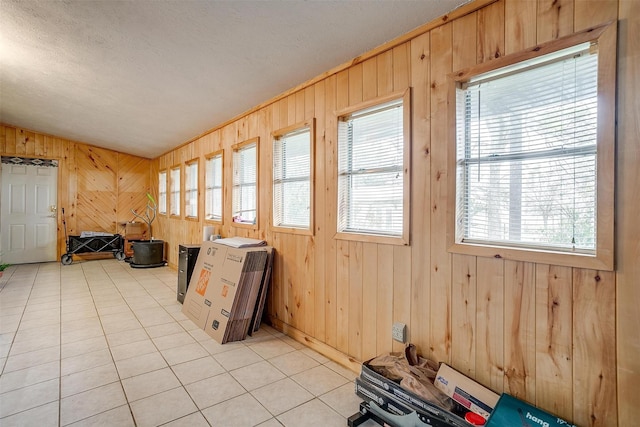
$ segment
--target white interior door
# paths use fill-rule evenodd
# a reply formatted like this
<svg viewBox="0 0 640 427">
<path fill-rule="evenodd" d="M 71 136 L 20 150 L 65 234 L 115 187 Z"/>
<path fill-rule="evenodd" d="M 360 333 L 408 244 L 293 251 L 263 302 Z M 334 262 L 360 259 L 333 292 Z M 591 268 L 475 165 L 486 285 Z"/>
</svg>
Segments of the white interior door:
<svg viewBox="0 0 640 427">
<path fill-rule="evenodd" d="M 38 166 L 24 163 L 20 164 L 2 163 L 2 181 L 0 218 L 2 224 L 0 228 L 1 238 L 1 246 L 0 250 L 2 262 L 15 264 L 52 261 L 56 261 L 57 221 L 57 167 Z"/>
</svg>

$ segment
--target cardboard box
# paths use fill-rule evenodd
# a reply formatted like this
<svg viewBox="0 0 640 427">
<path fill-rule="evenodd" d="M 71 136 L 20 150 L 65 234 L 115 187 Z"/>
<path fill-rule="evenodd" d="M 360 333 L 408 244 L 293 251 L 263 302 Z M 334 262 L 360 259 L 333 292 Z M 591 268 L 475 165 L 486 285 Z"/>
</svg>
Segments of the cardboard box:
<svg viewBox="0 0 640 427">
<path fill-rule="evenodd" d="M 181 311 L 192 321 L 220 343 L 244 339 L 250 326 L 261 284 L 268 255 L 272 248 L 266 246 L 243 248 L 235 248 L 213 242 L 204 241 L 201 246 Z"/>
<path fill-rule="evenodd" d="M 485 426 L 490 427 L 514 426 L 525 427 L 576 427 L 575 425 L 535 407 L 514 397 L 503 393 L 494 409 Z"/>
<path fill-rule="evenodd" d="M 134 239 L 141 239 L 146 231 L 146 224 L 141 222 L 127 222 L 125 225 L 125 236 Z"/>
<path fill-rule="evenodd" d="M 248 332 L 251 321 L 268 256 L 267 247 L 237 249 L 229 247 L 226 252 L 220 279 L 212 283 L 212 305 L 204 331 L 221 344 L 228 342 L 240 340 L 245 338 Z"/>
<path fill-rule="evenodd" d="M 489 417 L 499 398 L 497 394 L 473 380 L 460 373 L 442 362 L 439 369 L 435 380 L 434 385 L 461 405 L 469 410 L 479 414 L 485 418 Z"/>
<path fill-rule="evenodd" d="M 210 285 L 220 280 L 224 258 L 227 252 L 224 247 L 220 248 L 212 245 L 211 242 L 203 242 L 192 275 L 182 308 L 182 312 L 200 328 L 204 330 L 212 303 L 212 298 L 213 292 Z"/>
</svg>

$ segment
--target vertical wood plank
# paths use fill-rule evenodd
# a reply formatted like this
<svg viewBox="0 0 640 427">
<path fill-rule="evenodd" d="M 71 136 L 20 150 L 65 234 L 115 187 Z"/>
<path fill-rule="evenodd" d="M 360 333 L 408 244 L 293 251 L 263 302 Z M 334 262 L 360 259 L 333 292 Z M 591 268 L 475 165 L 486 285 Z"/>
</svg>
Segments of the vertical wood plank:
<svg viewBox="0 0 640 427">
<path fill-rule="evenodd" d="M 348 281 L 349 285 L 349 308 L 348 315 L 349 319 L 348 324 L 349 328 L 348 333 L 348 354 L 358 360 L 362 360 L 362 339 L 363 317 L 363 242 L 349 242 L 349 277 Z"/>
<path fill-rule="evenodd" d="M 305 100 L 305 90 L 299 90 L 295 95 L 296 103 L 296 107 L 295 122 L 291 124 L 299 123 L 305 119 L 305 109 L 306 105 Z"/>
<path fill-rule="evenodd" d="M 454 21 L 453 22 L 452 42 L 453 56 L 453 70 L 458 70 L 472 66 L 476 64 L 477 56 L 477 22 L 478 20 L 477 13 L 472 13 Z"/>
<path fill-rule="evenodd" d="M 498 393 L 502 393 L 504 385 L 504 261 L 500 259 L 477 257 L 477 303 L 476 322 L 477 326 L 476 373 L 476 380 Z"/>
<path fill-rule="evenodd" d="M 326 318 L 325 306 L 326 294 L 326 263 L 327 241 L 329 234 L 327 227 L 326 180 L 326 150 L 327 146 L 325 137 L 326 127 L 326 115 L 325 98 L 326 92 L 325 79 L 315 84 L 314 105 L 316 120 L 315 145 L 315 179 L 314 183 L 315 191 L 315 210 L 314 214 L 315 220 L 315 227 L 313 239 L 315 246 L 314 295 L 314 321 L 315 330 L 314 335 L 321 343 L 326 341 L 326 330 L 325 326 Z"/>
<path fill-rule="evenodd" d="M 377 95 L 377 61 L 375 57 L 369 59 L 362 64 L 363 70 L 363 92 L 362 96 L 365 101 L 375 98 Z"/>
<path fill-rule="evenodd" d="M 286 97 L 287 102 L 286 105 L 287 109 L 286 112 L 281 113 L 281 118 L 287 118 L 286 122 L 282 122 L 282 120 L 280 124 L 282 128 L 288 126 L 293 125 L 297 122 L 296 117 L 297 110 L 296 94 L 294 93 Z"/>
<path fill-rule="evenodd" d="M 35 135 L 35 140 L 34 155 L 37 157 L 47 157 L 47 151 L 45 143 L 45 136 L 41 134 L 37 133 Z"/>
<path fill-rule="evenodd" d="M 477 277 L 475 257 L 453 254 L 452 259 L 452 303 L 451 315 L 452 319 L 451 338 L 451 365 L 468 376 L 474 377 L 476 372 L 476 335 Z M 453 56 L 452 61 L 454 70 L 462 69 L 476 64 L 477 40 L 477 13 L 472 13 L 453 22 L 452 37 Z"/>
<path fill-rule="evenodd" d="M 325 92 L 326 131 L 325 136 L 326 145 L 325 152 L 325 177 L 326 183 L 324 188 L 326 209 L 325 208 L 326 222 L 325 244 L 326 252 L 325 258 L 326 264 L 325 294 L 326 300 L 325 311 L 326 333 L 326 343 L 335 348 L 337 343 L 337 276 L 336 257 L 337 252 L 336 241 L 333 237 L 337 229 L 336 217 L 337 209 L 337 120 L 335 114 L 337 103 L 337 76 L 333 75 L 326 79 Z"/>
<path fill-rule="evenodd" d="M 304 112 L 304 116 L 303 120 L 309 120 L 315 117 L 315 86 L 308 86 L 304 91 L 304 99 L 305 103 Z"/>
<path fill-rule="evenodd" d="M 504 392 L 523 400 L 535 404 L 536 391 L 535 386 L 535 337 L 536 331 L 535 314 L 536 310 L 535 299 L 536 294 L 535 279 L 535 265 L 531 263 L 508 261 L 504 261 L 505 272 L 504 299 L 505 320 L 504 337 Z"/>
<path fill-rule="evenodd" d="M 409 337 L 412 332 L 412 328 L 410 323 L 411 319 L 411 251 L 409 246 L 393 246 L 394 265 L 393 298 L 393 322 L 400 322 L 408 325 L 408 329 Z M 393 351 L 402 351 L 406 345 L 402 343 L 393 340 Z M 389 328 L 387 333 L 391 333 L 391 328 Z"/>
<path fill-rule="evenodd" d="M 25 136 L 24 140 L 25 148 L 25 154 L 29 156 L 35 156 L 36 144 L 36 135 L 34 132 L 28 131 L 24 132 Z"/>
<path fill-rule="evenodd" d="M 8 154 L 9 153 L 6 147 L 6 135 L 7 127 L 1 124 L 0 125 L 0 152 Z"/>
<path fill-rule="evenodd" d="M 392 51 L 387 51 L 377 56 L 377 90 L 378 96 L 382 96 L 391 93 L 393 90 L 393 55 Z"/>
<path fill-rule="evenodd" d="M 376 336 L 377 354 L 392 351 L 392 344 L 391 331 L 393 320 L 393 294 L 394 266 L 393 247 L 389 245 L 378 245 L 378 260 L 377 275 L 378 279 L 377 292 L 377 315 Z"/>
<path fill-rule="evenodd" d="M 285 286 L 283 276 L 283 272 L 285 261 L 282 242 L 280 238 L 282 233 L 273 233 L 270 243 L 274 248 L 275 253 L 272 274 L 272 281 L 271 285 L 269 313 L 277 319 L 287 323 L 288 319 L 285 310 L 286 301 Z M 281 123 L 286 121 L 286 98 L 272 105 L 271 112 L 271 125 L 272 129 L 277 130 L 283 127 Z M 231 150 L 226 150 L 224 158 L 225 166 L 231 167 L 233 154 Z M 225 188 L 231 188 L 232 184 L 232 176 L 230 172 L 225 175 Z M 226 212 L 231 212 L 230 208 L 225 210 L 224 218 L 230 218 Z M 224 132 L 221 140 L 224 145 L 229 146 L 230 144 L 225 144 Z M 225 206 L 230 206 L 231 201 L 225 201 Z M 285 115 L 281 118 L 284 113 Z"/>
<path fill-rule="evenodd" d="M 350 247 L 348 241 L 338 240 L 336 247 L 336 271 L 337 291 L 336 295 L 337 311 L 337 318 L 336 322 L 337 326 L 336 348 L 344 353 L 348 353 L 349 347 L 349 299 L 350 295 L 349 268 Z"/>
<path fill-rule="evenodd" d="M 447 202 L 448 180 L 447 147 L 450 141 L 450 131 L 447 126 L 431 126 L 431 160 L 430 194 L 431 198 L 431 228 L 430 317 L 430 346 L 429 357 L 437 361 L 450 362 L 451 352 L 451 257 L 446 248 L 446 228 L 442 225 L 447 223 Z M 448 98 L 449 82 L 447 77 L 452 71 L 452 24 L 448 23 L 431 31 L 431 68 L 430 72 L 431 84 L 431 123 L 448 123 Z"/>
<path fill-rule="evenodd" d="M 265 240 L 267 236 L 267 231 L 271 232 L 272 214 L 272 193 L 273 189 L 272 180 L 273 148 L 273 141 L 271 137 L 272 129 L 272 120 L 271 116 L 272 110 L 270 107 L 265 107 L 256 112 L 254 116 L 255 120 L 250 123 L 250 128 L 251 134 L 259 137 L 258 168 L 258 186 L 259 190 L 257 195 L 258 221 L 258 230 L 253 231 L 252 236 L 255 238 Z"/>
<path fill-rule="evenodd" d="M 574 31 L 580 31 L 596 25 L 604 23 L 612 20 L 616 20 L 618 16 L 618 0 L 574 0 Z"/>
<path fill-rule="evenodd" d="M 349 241 L 338 241 L 336 244 L 336 269 L 337 291 L 336 297 L 337 307 L 337 346 L 338 350 L 348 353 L 349 320 L 349 297 L 350 293 L 349 272 Z M 337 74 L 336 91 L 336 109 L 340 110 L 349 106 L 349 71 L 345 70 Z"/>
<path fill-rule="evenodd" d="M 571 268 L 537 264 L 535 276 L 536 284 L 536 405 L 552 413 L 565 419 L 572 419 L 573 413 L 572 327 L 573 312 L 572 293 L 573 281 Z"/>
<path fill-rule="evenodd" d="M 299 316 L 303 325 L 301 329 L 308 334 L 314 334 L 314 304 L 313 306 L 314 297 L 313 282 L 312 282 L 314 267 L 314 248 L 312 240 L 307 237 L 309 236 L 296 235 L 296 245 L 299 261 L 298 285 L 301 289 L 301 293 L 299 311 Z"/>
<path fill-rule="evenodd" d="M 400 91 L 409 87 L 411 79 L 411 68 L 410 47 L 410 43 L 407 42 L 393 48 L 393 87 L 394 91 Z"/>
<path fill-rule="evenodd" d="M 362 361 L 369 360 L 377 355 L 377 342 L 376 344 L 377 333 L 376 329 L 377 323 L 377 298 L 378 276 L 378 244 L 364 243 L 362 250 L 363 267 L 362 276 Z"/>
<path fill-rule="evenodd" d="M 476 257 L 454 254 L 453 258 L 452 289 L 452 330 L 451 363 L 453 367 L 469 377 L 476 377 L 476 348 L 477 344 L 476 335 L 477 280 Z"/>
<path fill-rule="evenodd" d="M 536 24 L 537 12 L 537 4 L 535 0 L 521 1 L 523 0 L 505 0 L 505 54 L 509 54 L 517 52 L 536 45 L 537 39 L 537 28 Z"/>
<path fill-rule="evenodd" d="M 354 105 L 362 101 L 363 97 L 363 68 L 362 64 L 358 64 L 348 69 L 348 79 L 349 83 L 348 88 L 348 93 L 349 105 Z"/>
<path fill-rule="evenodd" d="M 556 39 L 570 34 L 574 31 L 573 27 L 574 11 L 574 0 L 538 0 L 537 11 L 537 43 L 541 43 Z"/>
<path fill-rule="evenodd" d="M 412 117 L 412 132 L 411 205 L 411 240 L 412 250 L 411 319 L 410 340 L 417 346 L 420 353 L 427 356 L 430 343 L 430 311 L 426 308 L 430 307 L 430 199 L 430 163 L 431 159 L 430 120 L 430 37 L 427 33 L 412 40 L 411 45 L 411 77 L 413 112 Z"/>
<path fill-rule="evenodd" d="M 604 426 L 617 425 L 617 405 L 615 381 L 616 376 L 615 331 L 615 276 L 613 272 L 596 271 L 583 269 L 573 269 L 573 297 L 574 301 L 573 332 L 573 393 L 574 397 L 573 422 L 581 426 Z"/>
<path fill-rule="evenodd" d="M 16 147 L 16 128 L 12 127 L 7 127 L 5 133 L 5 149 L 7 154 L 18 154 Z"/>
<path fill-rule="evenodd" d="M 640 127 L 640 96 L 640 52 L 640 1 L 624 0 L 619 3 L 618 64 L 618 119 L 616 183 L 617 188 L 616 195 L 617 232 L 616 249 L 617 258 L 616 285 L 616 321 L 618 420 L 619 426 L 634 425 L 640 417 L 640 405 L 636 404 L 640 379 L 640 311 L 637 303 L 640 299 L 640 287 L 637 282 L 640 277 L 640 247 L 638 243 L 640 232 L 640 223 L 637 219 L 638 203 L 640 199 L 640 170 L 638 166 L 640 162 Z"/>
<path fill-rule="evenodd" d="M 15 153 L 20 156 L 25 156 L 27 155 L 26 146 L 27 137 L 26 132 L 22 129 L 16 129 L 15 146 Z"/>
<path fill-rule="evenodd" d="M 492 4 L 477 11 L 477 28 L 478 32 L 477 43 L 477 62 L 481 63 L 504 56 L 505 49 L 504 30 L 504 0 L 500 0 Z"/>
</svg>

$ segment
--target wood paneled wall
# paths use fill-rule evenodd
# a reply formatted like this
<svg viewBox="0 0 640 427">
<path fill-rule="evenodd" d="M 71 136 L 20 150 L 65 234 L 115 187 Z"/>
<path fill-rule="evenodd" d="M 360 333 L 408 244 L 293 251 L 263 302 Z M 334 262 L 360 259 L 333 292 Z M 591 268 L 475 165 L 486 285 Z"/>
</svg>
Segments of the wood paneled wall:
<svg viewBox="0 0 640 427">
<path fill-rule="evenodd" d="M 265 239 L 278 250 L 268 310 L 272 323 L 292 336 L 348 365 L 403 346 L 391 340 L 391 324 L 398 320 L 408 325 L 410 339 L 425 356 L 447 363 L 498 392 L 507 392 L 582 426 L 632 426 L 640 417 L 637 400 L 640 390 L 640 261 L 640 227 L 636 218 L 640 203 L 639 101 L 640 85 L 640 2 L 633 0 L 482 0 L 464 8 L 470 13 L 451 15 L 350 64 L 330 72 L 152 161 L 152 187 L 157 188 L 157 172 L 199 158 L 201 175 L 206 154 L 225 149 L 224 223 L 215 225 L 223 236 L 238 235 Z M 617 229 L 617 269 L 613 273 L 447 253 L 446 236 L 448 187 L 447 146 L 451 139 L 447 125 L 448 75 L 458 69 L 491 60 L 611 20 L 619 20 L 618 54 Z M 336 110 L 408 87 L 412 87 L 412 136 L 411 247 L 336 240 Z M 271 131 L 312 118 L 316 118 L 316 224 L 313 237 L 271 231 Z M 231 145 L 259 136 L 260 172 L 259 220 L 257 229 L 234 226 L 230 220 Z M 169 242 L 168 262 L 177 265 L 178 244 L 200 242 L 205 221 L 163 217 L 156 221 L 154 235 Z M 202 216 L 204 196 L 199 197 Z"/>
<path fill-rule="evenodd" d="M 131 208 L 141 210 L 147 203 L 146 193 L 149 189 L 151 160 L 96 147 L 83 143 L 66 140 L 6 125 L 0 125 L 0 154 L 55 159 L 59 161 L 58 176 L 58 256 L 66 252 L 64 231 L 63 227 L 61 209 L 64 208 L 68 235 L 77 235 L 83 231 L 124 232 L 118 223 L 132 220 Z"/>
</svg>

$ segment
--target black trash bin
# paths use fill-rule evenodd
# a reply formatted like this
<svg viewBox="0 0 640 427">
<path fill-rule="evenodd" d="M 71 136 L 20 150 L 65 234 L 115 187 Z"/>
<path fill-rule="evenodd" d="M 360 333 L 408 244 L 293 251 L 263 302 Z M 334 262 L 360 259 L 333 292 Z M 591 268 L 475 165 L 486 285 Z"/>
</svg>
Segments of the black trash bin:
<svg viewBox="0 0 640 427">
<path fill-rule="evenodd" d="M 132 268 L 148 268 L 164 266 L 165 265 L 164 258 L 164 240 L 154 240 L 152 241 L 134 241 L 132 244 L 133 256 L 130 264 Z"/>
</svg>

